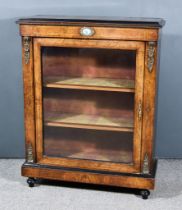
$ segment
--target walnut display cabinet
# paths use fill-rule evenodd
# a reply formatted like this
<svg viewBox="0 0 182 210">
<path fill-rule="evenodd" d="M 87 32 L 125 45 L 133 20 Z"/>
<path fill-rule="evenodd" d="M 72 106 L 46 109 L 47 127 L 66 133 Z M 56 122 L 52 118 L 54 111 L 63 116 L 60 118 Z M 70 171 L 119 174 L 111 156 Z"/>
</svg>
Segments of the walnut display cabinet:
<svg viewBox="0 0 182 210">
<path fill-rule="evenodd" d="M 28 177 L 28 183 L 30 187 L 34 186 L 36 179 L 48 179 L 116 186 L 140 189 L 144 200 L 148 197 L 150 189 L 154 189 L 156 162 L 153 155 L 154 139 L 154 122 L 157 86 L 157 71 L 161 29 L 165 21 L 161 19 L 131 18 L 122 19 L 98 18 L 43 17 L 39 16 L 18 20 L 22 42 L 23 73 L 24 81 L 25 132 L 26 146 L 26 160 L 22 167 L 22 175 Z"/>
</svg>

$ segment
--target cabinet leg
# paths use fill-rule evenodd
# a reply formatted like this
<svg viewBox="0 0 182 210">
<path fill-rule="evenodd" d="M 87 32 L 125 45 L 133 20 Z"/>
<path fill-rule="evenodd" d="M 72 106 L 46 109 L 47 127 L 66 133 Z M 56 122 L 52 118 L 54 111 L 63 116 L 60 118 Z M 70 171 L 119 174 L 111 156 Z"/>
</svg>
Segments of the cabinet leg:
<svg viewBox="0 0 182 210">
<path fill-rule="evenodd" d="M 148 199 L 149 194 L 150 196 L 150 191 L 146 189 L 144 189 L 140 191 L 140 195 L 141 195 L 143 199 Z"/>
<path fill-rule="evenodd" d="M 27 180 L 27 182 L 29 186 L 30 187 L 34 187 L 36 180 L 33 178 L 29 177 Z"/>
</svg>

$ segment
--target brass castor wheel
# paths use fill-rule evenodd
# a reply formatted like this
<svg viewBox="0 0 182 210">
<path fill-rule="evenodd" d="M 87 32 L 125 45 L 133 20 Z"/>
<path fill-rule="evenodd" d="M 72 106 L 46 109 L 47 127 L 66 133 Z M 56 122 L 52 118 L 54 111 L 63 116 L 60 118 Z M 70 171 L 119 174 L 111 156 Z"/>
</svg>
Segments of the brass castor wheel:
<svg viewBox="0 0 182 210">
<path fill-rule="evenodd" d="M 145 189 L 140 191 L 140 195 L 141 195 L 143 199 L 148 199 L 149 194 L 150 196 L 150 191 Z"/>
<path fill-rule="evenodd" d="M 34 187 L 36 180 L 34 178 L 30 178 L 30 176 L 27 180 L 27 182 L 29 186 L 30 187 Z"/>
</svg>

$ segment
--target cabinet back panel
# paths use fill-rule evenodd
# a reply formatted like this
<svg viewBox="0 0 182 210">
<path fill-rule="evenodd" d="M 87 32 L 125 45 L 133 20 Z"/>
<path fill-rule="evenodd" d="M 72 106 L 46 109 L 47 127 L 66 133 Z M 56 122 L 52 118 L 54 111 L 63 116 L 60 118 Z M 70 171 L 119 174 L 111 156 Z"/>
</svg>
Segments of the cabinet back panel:
<svg viewBox="0 0 182 210">
<path fill-rule="evenodd" d="M 44 76 L 54 76 L 71 77 L 104 78 L 129 79 L 134 80 L 135 76 L 136 56 L 136 51 L 132 50 L 107 49 L 85 48 L 77 48 L 55 47 L 42 47 L 42 67 Z"/>
<path fill-rule="evenodd" d="M 43 95 L 44 113 L 49 112 L 58 112 L 67 113 L 80 114 L 99 115 L 107 117 L 126 117 L 133 118 L 134 102 L 134 94 L 132 93 L 105 92 L 99 91 L 76 90 L 58 89 L 54 89 L 44 88 Z"/>
<path fill-rule="evenodd" d="M 44 134 L 44 155 L 52 157 L 63 157 L 83 159 L 98 160 L 112 162 L 132 163 L 133 141 L 133 133 L 122 132 L 100 131 L 89 130 L 81 129 L 61 128 L 53 127 L 46 127 Z"/>
</svg>

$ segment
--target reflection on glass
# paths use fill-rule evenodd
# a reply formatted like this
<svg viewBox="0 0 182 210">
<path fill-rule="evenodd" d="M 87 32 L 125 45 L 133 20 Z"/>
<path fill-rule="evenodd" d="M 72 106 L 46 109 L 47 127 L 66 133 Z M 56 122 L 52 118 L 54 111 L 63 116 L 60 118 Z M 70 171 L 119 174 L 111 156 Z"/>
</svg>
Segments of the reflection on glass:
<svg viewBox="0 0 182 210">
<path fill-rule="evenodd" d="M 133 151 L 134 107 L 135 83 L 136 52 L 131 50 L 92 49 L 82 48 L 72 48 L 42 47 L 42 66 L 43 88 L 43 97 L 44 151 L 44 155 L 48 156 L 105 161 L 114 162 L 130 163 L 134 160 L 132 155 Z"/>
<path fill-rule="evenodd" d="M 46 156 L 59 157 L 65 157 L 81 159 L 86 159 L 104 161 L 114 162 L 131 163 L 132 161 L 132 157 L 133 145 L 132 143 L 133 133 L 127 132 L 123 132 L 101 131 L 91 130 L 70 128 L 46 127 L 44 135 L 44 153 Z"/>
</svg>

